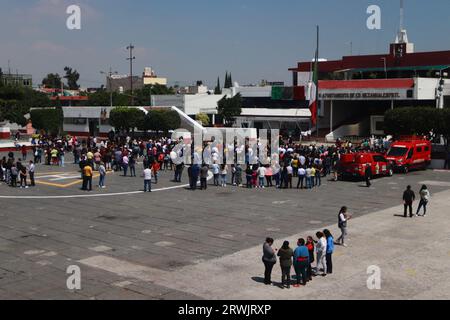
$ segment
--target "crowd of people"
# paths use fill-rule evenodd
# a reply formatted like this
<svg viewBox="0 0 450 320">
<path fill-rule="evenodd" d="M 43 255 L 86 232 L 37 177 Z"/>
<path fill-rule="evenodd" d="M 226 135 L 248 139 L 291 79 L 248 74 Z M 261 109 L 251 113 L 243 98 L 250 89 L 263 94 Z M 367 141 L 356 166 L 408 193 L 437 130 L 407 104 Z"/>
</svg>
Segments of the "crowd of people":
<svg viewBox="0 0 450 320">
<path fill-rule="evenodd" d="M 18 187 L 27 189 L 35 186 L 35 163 L 31 160 L 27 163 L 25 163 L 26 157 L 23 159 L 15 159 L 13 152 L 9 152 L 7 158 L 6 156 L 0 159 L 0 182 L 5 182 L 9 186 L 14 188 Z M 28 185 L 28 177 L 30 183 Z"/>
<path fill-rule="evenodd" d="M 99 178 L 98 188 L 106 188 L 106 176 L 109 171 L 113 171 L 136 177 L 137 165 L 142 163 L 142 167 L 138 169 L 144 179 L 144 190 L 151 191 L 152 180 L 157 184 L 159 171 L 173 171 L 173 182 L 182 182 L 183 173 L 187 171 L 190 189 L 206 190 L 208 186 L 208 175 L 211 170 L 214 186 L 225 187 L 229 185 L 249 188 L 310 189 L 321 186 L 323 178 L 333 174 L 332 180 L 337 180 L 338 176 L 337 170 L 341 154 L 365 150 L 380 151 L 389 147 L 389 140 L 371 138 L 356 146 L 349 141 L 337 141 L 336 144 L 327 146 L 305 145 L 294 143 L 291 138 L 280 140 L 279 150 L 265 149 L 266 154 L 255 152 L 254 161 L 250 161 L 253 151 L 247 140 L 244 145 L 230 144 L 215 144 L 214 140 L 204 144 L 202 150 L 192 150 L 192 159 L 202 159 L 193 164 L 174 163 L 173 156 L 175 146 L 184 143 L 182 138 L 176 140 L 168 138 L 134 139 L 129 136 L 119 136 L 111 132 L 106 140 L 93 137 L 82 140 L 72 137 L 55 138 L 42 135 L 32 139 L 33 168 L 20 166 L 21 170 L 26 170 L 34 175 L 35 164 L 64 167 L 66 153 L 72 153 L 75 164 L 79 166 L 83 183 L 81 189 L 91 191 L 94 172 L 98 172 Z M 224 155 L 233 147 L 235 154 L 245 152 L 245 164 L 221 164 Z M 23 161 L 27 159 L 27 148 L 21 145 L 20 149 Z M 2 164 L 11 177 L 10 165 L 5 164 L 12 159 L 11 157 Z M 259 160 L 267 157 L 266 165 Z M 209 162 L 204 159 L 205 154 L 209 156 Z M 271 157 L 278 154 L 276 161 Z"/>
</svg>

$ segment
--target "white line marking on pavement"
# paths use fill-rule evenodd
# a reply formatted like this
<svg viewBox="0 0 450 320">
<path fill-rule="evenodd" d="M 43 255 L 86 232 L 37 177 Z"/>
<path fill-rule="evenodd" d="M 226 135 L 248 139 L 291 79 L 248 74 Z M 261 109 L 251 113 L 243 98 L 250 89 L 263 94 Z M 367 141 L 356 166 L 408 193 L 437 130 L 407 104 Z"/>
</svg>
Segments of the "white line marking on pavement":
<svg viewBox="0 0 450 320">
<path fill-rule="evenodd" d="M 132 191 L 130 192 L 113 193 L 103 194 L 92 194 L 78 195 L 56 196 L 0 196 L 0 199 L 60 199 L 81 198 L 85 198 L 106 197 L 117 196 L 128 195 L 141 194 L 145 191 Z M 185 188 L 191 186 L 188 184 L 183 185 L 156 189 L 152 189 L 152 192 L 157 192 Z M 208 178 L 208 181 L 212 179 L 213 176 L 210 171 Z"/>
<path fill-rule="evenodd" d="M 94 256 L 89 258 L 78 261 L 80 263 L 93 268 L 101 269 L 120 276 L 125 278 L 129 278 L 136 279 L 144 281 L 153 281 L 159 278 L 165 278 L 170 274 L 164 271 L 140 265 L 106 256 Z"/>
</svg>

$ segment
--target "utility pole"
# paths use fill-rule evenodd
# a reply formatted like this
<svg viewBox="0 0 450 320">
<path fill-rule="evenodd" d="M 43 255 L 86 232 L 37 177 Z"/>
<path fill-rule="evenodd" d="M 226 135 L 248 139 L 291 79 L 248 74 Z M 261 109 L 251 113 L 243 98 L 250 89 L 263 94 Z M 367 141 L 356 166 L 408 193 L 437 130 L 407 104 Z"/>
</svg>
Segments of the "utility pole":
<svg viewBox="0 0 450 320">
<path fill-rule="evenodd" d="M 128 59 L 127 57 L 127 60 L 130 61 L 130 79 L 131 97 L 131 105 L 134 106 L 134 102 L 133 85 L 133 60 L 137 59 L 133 56 L 133 51 L 134 47 L 131 43 L 127 48 L 127 51 L 128 49 L 130 54 Z"/>
<path fill-rule="evenodd" d="M 110 93 L 110 106 L 113 107 L 113 99 L 112 82 L 112 75 L 114 74 L 118 74 L 117 70 L 116 72 L 115 70 L 113 73 L 112 68 L 111 66 L 109 69 L 109 72 L 100 71 L 101 74 L 105 74 L 107 76 L 108 88 L 108 89 Z"/>
</svg>

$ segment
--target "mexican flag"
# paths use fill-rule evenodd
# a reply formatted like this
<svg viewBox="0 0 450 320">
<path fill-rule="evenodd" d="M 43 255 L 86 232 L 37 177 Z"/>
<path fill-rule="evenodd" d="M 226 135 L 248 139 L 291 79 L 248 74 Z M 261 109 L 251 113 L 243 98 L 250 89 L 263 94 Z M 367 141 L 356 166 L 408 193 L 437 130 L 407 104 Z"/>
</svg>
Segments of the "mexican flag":
<svg viewBox="0 0 450 320">
<path fill-rule="evenodd" d="M 312 124 L 314 127 L 317 123 L 318 101 L 317 102 L 318 90 L 318 50 L 316 50 L 312 80 L 310 84 L 309 93 L 309 108 L 311 112 L 311 118 Z"/>
</svg>

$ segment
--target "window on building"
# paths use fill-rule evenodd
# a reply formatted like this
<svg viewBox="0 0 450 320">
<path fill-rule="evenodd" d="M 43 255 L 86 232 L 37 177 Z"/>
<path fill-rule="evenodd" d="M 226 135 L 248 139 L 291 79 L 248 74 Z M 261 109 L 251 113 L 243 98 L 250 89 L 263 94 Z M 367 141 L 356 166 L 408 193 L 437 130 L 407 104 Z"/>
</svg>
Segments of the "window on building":
<svg viewBox="0 0 450 320">
<path fill-rule="evenodd" d="M 64 120 L 64 124 L 77 125 L 86 125 L 87 123 L 87 119 L 85 118 L 65 118 Z"/>
</svg>

